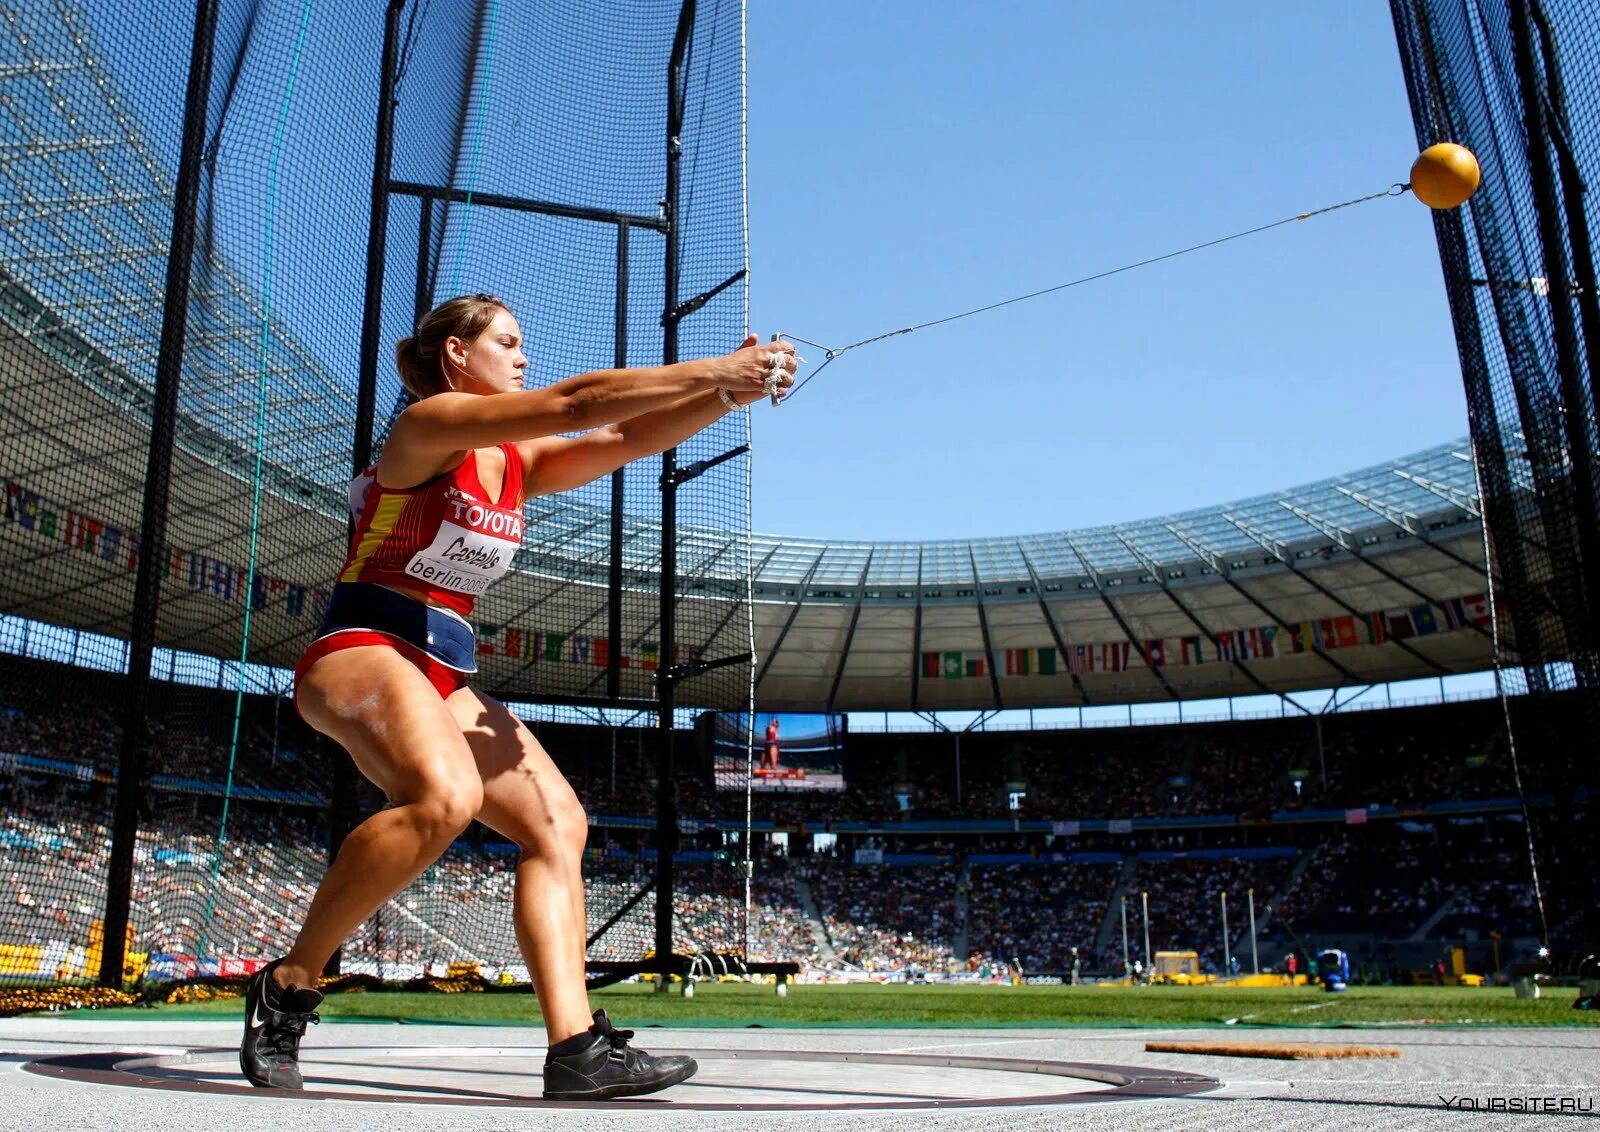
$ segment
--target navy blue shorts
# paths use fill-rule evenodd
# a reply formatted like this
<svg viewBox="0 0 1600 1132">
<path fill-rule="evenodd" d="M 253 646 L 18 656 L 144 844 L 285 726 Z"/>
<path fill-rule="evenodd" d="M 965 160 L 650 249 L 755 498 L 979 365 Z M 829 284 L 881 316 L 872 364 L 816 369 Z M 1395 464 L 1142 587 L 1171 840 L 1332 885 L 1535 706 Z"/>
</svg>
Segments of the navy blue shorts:
<svg viewBox="0 0 1600 1132">
<path fill-rule="evenodd" d="M 408 597 L 381 585 L 356 582 L 340 582 L 334 586 L 327 611 L 314 641 L 348 630 L 364 630 L 391 635 L 421 650 L 437 661 L 459 672 L 470 674 L 477 672 L 475 631 L 465 620 L 452 613 Z"/>
</svg>

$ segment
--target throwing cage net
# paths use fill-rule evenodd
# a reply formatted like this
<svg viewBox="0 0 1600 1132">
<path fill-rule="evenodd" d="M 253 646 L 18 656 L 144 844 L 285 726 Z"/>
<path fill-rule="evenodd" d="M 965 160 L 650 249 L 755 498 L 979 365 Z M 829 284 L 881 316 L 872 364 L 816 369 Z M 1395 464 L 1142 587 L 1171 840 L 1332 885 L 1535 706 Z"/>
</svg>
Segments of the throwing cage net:
<svg viewBox="0 0 1600 1132">
<path fill-rule="evenodd" d="M 105 0 L 23 0 L 0 11 L 0 388 L 7 506 L 0 534 L 0 787 L 5 814 L 0 863 L 15 904 L 0 921 L 0 987 L 233 975 L 283 951 L 342 833 L 385 801 L 301 722 L 287 698 L 289 672 L 318 624 L 348 539 L 347 480 L 374 458 L 404 401 L 391 350 L 430 306 L 462 292 L 493 292 L 519 316 L 533 385 L 583 371 L 727 353 L 746 332 L 742 6 L 734 0 L 574 3 L 551 0 L 393 0 L 386 8 L 278 0 L 118 5 Z M 710 793 L 692 769 L 686 729 L 694 708 L 748 708 L 748 417 L 732 413 L 678 449 L 571 492 L 528 502 L 526 537 L 511 574 L 478 603 L 480 688 L 522 713 L 590 805 L 589 918 L 594 958 L 637 963 L 669 937 L 680 791 Z M 359 930 L 342 952 L 343 969 L 401 979 L 463 963 L 516 982 L 526 978 L 511 932 L 509 892 L 515 849 L 477 825 L 433 869 Z M 739 803 L 696 804 L 717 869 L 737 873 Z M 743 921 L 698 934 L 743 941 Z M 708 946 L 680 931 L 675 950 Z"/>
<path fill-rule="evenodd" d="M 1600 175 L 1600 26 L 1591 5 L 1563 0 L 1394 0 L 1392 5 L 1419 143 L 1453 140 L 1475 151 L 1484 169 L 1483 186 L 1465 207 L 1434 215 L 1465 382 L 1486 532 L 1493 545 L 1498 653 L 1503 690 L 1577 699 L 1579 710 L 1526 712 L 1517 730 L 1525 791 L 1550 792 L 1556 803 L 1546 828 L 1534 827 L 1539 867 L 1552 902 L 1546 938 L 1592 948 L 1597 930 L 1592 811 L 1577 789 L 1594 757 L 1594 736 L 1600 726 L 1600 613 L 1593 581 L 1600 569 L 1600 445 L 1597 441 L 1594 381 L 1600 370 L 1600 296 L 1596 289 L 1594 234 L 1600 230 L 1600 205 L 1592 189 Z"/>
</svg>

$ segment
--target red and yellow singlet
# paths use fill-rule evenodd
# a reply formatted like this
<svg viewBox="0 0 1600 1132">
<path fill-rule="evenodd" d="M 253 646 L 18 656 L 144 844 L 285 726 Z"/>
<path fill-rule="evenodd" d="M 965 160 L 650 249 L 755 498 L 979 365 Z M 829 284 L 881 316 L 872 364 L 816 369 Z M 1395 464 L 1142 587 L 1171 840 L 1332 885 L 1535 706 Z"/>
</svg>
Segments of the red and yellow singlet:
<svg viewBox="0 0 1600 1132">
<path fill-rule="evenodd" d="M 478 478 L 476 452 L 470 450 L 460 466 L 412 488 L 394 489 L 378 484 L 375 467 L 352 479 L 349 504 L 356 522 L 350 553 L 337 578 L 341 582 L 373 583 L 397 588 L 469 617 L 477 596 L 507 572 L 524 532 L 522 459 L 514 443 L 499 446 L 505 454 L 505 475 L 499 498 L 491 501 Z"/>
</svg>

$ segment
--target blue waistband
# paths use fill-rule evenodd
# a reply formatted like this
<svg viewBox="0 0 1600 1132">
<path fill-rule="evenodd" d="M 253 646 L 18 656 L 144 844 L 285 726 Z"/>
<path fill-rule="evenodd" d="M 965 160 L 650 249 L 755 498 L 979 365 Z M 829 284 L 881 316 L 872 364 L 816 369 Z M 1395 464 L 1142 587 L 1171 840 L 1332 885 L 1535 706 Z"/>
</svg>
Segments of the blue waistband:
<svg viewBox="0 0 1600 1132">
<path fill-rule="evenodd" d="M 456 615 L 377 584 L 341 581 L 334 586 L 323 622 L 316 635 L 316 640 L 344 630 L 366 630 L 387 633 L 421 649 L 443 664 L 465 673 L 476 673 L 476 635 L 471 625 Z"/>
</svg>

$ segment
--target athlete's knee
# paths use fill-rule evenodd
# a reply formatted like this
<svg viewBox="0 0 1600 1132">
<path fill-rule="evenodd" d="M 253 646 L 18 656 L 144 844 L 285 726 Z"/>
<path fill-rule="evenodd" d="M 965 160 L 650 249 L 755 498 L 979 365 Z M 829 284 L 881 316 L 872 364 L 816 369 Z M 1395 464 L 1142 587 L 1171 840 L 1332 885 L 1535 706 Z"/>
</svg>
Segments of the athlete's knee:
<svg viewBox="0 0 1600 1132">
<path fill-rule="evenodd" d="M 482 785 L 472 779 L 463 779 L 431 783 L 411 805 L 415 820 L 428 840 L 450 841 L 464 832 L 482 807 Z"/>
<path fill-rule="evenodd" d="M 587 843 L 588 825 L 588 816 L 575 794 L 570 794 L 568 802 L 564 804 L 557 822 L 558 830 L 564 847 L 567 851 L 581 855 Z"/>
<path fill-rule="evenodd" d="M 546 794 L 545 820 L 541 824 L 540 835 L 548 850 L 563 854 L 581 854 L 587 841 L 588 818 L 579 799 L 568 783 L 561 783 L 559 788 Z"/>
<path fill-rule="evenodd" d="M 515 839 L 524 853 L 542 857 L 581 856 L 587 841 L 588 818 L 576 795 L 569 789 L 546 800 L 542 815 L 528 817 L 517 832 Z"/>
</svg>

